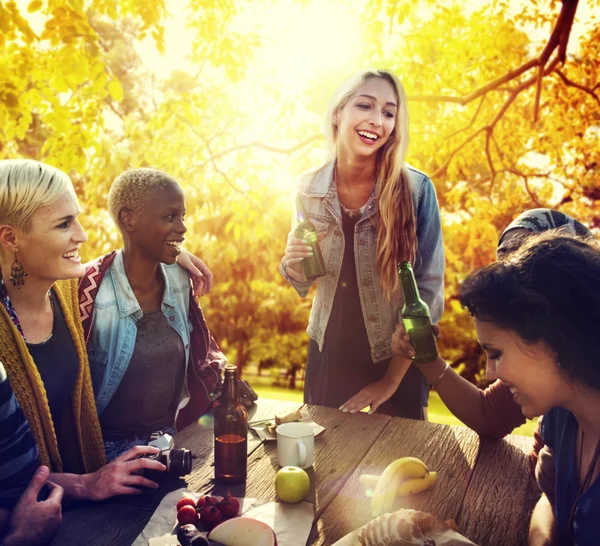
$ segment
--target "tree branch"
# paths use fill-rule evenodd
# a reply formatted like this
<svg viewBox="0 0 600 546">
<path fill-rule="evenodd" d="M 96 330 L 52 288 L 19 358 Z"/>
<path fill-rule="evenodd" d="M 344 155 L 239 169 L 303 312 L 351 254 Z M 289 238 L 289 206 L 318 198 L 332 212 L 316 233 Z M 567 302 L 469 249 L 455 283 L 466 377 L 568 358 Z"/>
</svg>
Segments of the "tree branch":
<svg viewBox="0 0 600 546">
<path fill-rule="evenodd" d="M 204 144 L 209 154 L 209 159 L 200 168 L 204 167 L 207 163 L 211 163 L 214 170 L 237 192 L 243 195 L 251 202 L 256 205 L 248 196 L 246 192 L 233 183 L 226 174 L 218 166 L 216 162 L 216 157 L 212 152 L 210 145 L 210 141 L 208 140 L 200 134 L 189 120 L 178 114 L 175 114 L 177 118 L 187 124 L 194 135 L 204 142 Z"/>
<path fill-rule="evenodd" d="M 447 136 L 446 138 L 449 139 L 471 128 L 475 122 L 481 110 L 483 103 L 485 100 L 485 96 L 482 96 L 482 97 L 476 110 L 468 126 L 462 128 Z"/>
<path fill-rule="evenodd" d="M 262 149 L 270 152 L 279 154 L 290 155 L 314 141 L 324 138 L 323 135 L 316 134 L 288 148 L 281 148 L 272 146 L 256 141 L 232 147 L 217 153 L 212 157 L 199 166 L 202 167 L 209 163 L 212 159 L 216 159 L 234 152 L 251 147 Z"/>
<path fill-rule="evenodd" d="M 538 208 L 542 208 L 544 206 L 540 202 L 535 194 L 531 189 L 528 182 L 529 178 L 545 178 L 552 179 L 548 173 L 532 173 L 528 174 L 523 172 L 518 169 L 514 168 L 506 168 L 502 170 L 523 178 L 525 188 L 531 199 L 535 203 Z"/>
<path fill-rule="evenodd" d="M 563 0 L 563 6 L 568 5 L 566 14 L 562 24 L 561 34 L 559 42 L 558 57 L 563 65 L 566 61 L 566 53 L 571 31 L 578 5 L 578 0 Z"/>
<path fill-rule="evenodd" d="M 106 102 L 111 110 L 123 121 L 124 121 L 124 117 L 123 114 L 118 111 L 114 105 L 112 99 L 108 98 L 110 99 Z"/>
<path fill-rule="evenodd" d="M 567 86 L 576 88 L 588 94 L 593 97 L 600 107 L 600 97 L 593 91 L 600 86 L 600 83 L 595 85 L 594 88 L 589 88 L 585 86 L 572 81 L 558 68 L 555 72 Z"/>
<path fill-rule="evenodd" d="M 544 66 L 540 65 L 537 78 L 536 85 L 536 91 L 534 103 L 534 123 L 537 123 L 539 116 L 539 108 L 541 96 L 542 84 L 544 73 Z"/>
<path fill-rule="evenodd" d="M 478 135 L 486 130 L 486 126 L 478 130 L 469 137 L 461 144 L 450 153 L 444 164 L 437 169 L 432 175 L 432 178 L 434 178 L 446 171 L 450 163 L 455 155 L 465 146 L 470 142 L 475 139 Z"/>
<path fill-rule="evenodd" d="M 406 97 L 408 100 L 426 102 L 447 102 L 459 104 L 463 106 L 484 95 L 493 90 L 495 90 L 502 85 L 515 79 L 532 68 L 539 65 L 538 59 L 532 59 L 526 63 L 467 95 L 462 97 L 438 95 L 431 96 L 425 95 L 414 95 Z"/>
<path fill-rule="evenodd" d="M 211 157 L 210 161 L 214 170 L 218 174 L 237 192 L 243 195 L 245 198 L 253 207 L 258 208 L 258 204 L 249 196 L 247 192 L 238 187 L 218 166 L 214 156 L 210 147 L 210 143 L 205 139 L 203 139 L 208 152 Z"/>
<path fill-rule="evenodd" d="M 514 80 L 526 72 L 536 67 L 540 67 L 542 73 L 552 53 L 559 47 L 558 58 L 563 64 L 566 59 L 566 51 L 574 18 L 577 10 L 578 0 L 563 0 L 561 10 L 549 39 L 541 54 L 536 58 L 530 60 L 480 88 L 462 97 L 446 95 L 415 95 L 407 96 L 408 100 L 424 102 L 447 102 L 459 104 L 463 106 L 493 90 L 497 90 L 504 84 Z"/>
<path fill-rule="evenodd" d="M 226 134 L 228 129 L 234 121 L 234 118 L 232 118 L 224 124 L 221 130 L 216 133 L 210 137 L 211 138 L 207 141 L 212 144 L 216 139 Z"/>
<path fill-rule="evenodd" d="M 502 163 L 504 159 L 504 153 L 497 142 L 495 137 L 492 132 L 492 134 L 491 137 L 501 161 Z"/>
<path fill-rule="evenodd" d="M 496 172 L 491 154 L 490 147 L 490 142 L 492 134 L 493 128 L 491 127 L 487 127 L 486 134 L 485 151 L 489 168 L 491 173 L 491 179 L 490 186 L 488 194 L 490 198 L 492 193 L 496 177 Z"/>
<path fill-rule="evenodd" d="M 510 92 L 510 95 L 491 122 L 486 126 L 477 130 L 451 152 L 444 164 L 435 171 L 432 176 L 437 176 L 446 171 L 451 161 L 458 152 L 482 132 L 486 132 L 486 141 L 485 148 L 487 160 L 492 174 L 492 188 L 497 172 L 493 164 L 490 147 L 490 142 L 493 138 L 493 129 L 519 94 L 532 85 L 536 83 L 536 88 L 533 117 L 534 123 L 538 121 L 543 78 L 555 70 L 560 62 L 565 63 L 568 44 L 574 19 L 578 5 L 578 0 L 562 0 L 561 9 L 547 43 L 539 56 L 526 62 L 483 86 L 464 96 L 440 95 L 411 95 L 407 97 L 410 101 L 433 102 L 444 102 L 457 104 L 464 106 L 480 97 L 484 98 L 490 91 Z M 518 83 L 513 87 L 505 85 L 514 81 L 533 68 L 538 68 L 536 75 Z M 446 138 L 451 138 L 464 131 L 473 127 L 478 116 L 482 103 L 480 103 L 470 124 L 466 127 L 451 134 Z M 591 94 L 600 104 L 600 99 L 594 92 L 596 87 L 581 89 Z M 557 55 L 552 62 L 548 64 L 553 52 L 558 49 Z"/>
<path fill-rule="evenodd" d="M 493 131 L 494 128 L 520 93 L 532 85 L 537 81 L 537 75 L 523 82 L 510 90 L 511 94 L 505 102 L 492 121 L 487 125 L 479 129 L 469 137 L 461 144 L 451 152 L 444 164 L 440 167 L 432 174 L 432 179 L 445 172 L 453 158 L 462 148 L 476 137 L 483 132 Z M 558 64 L 558 58 L 556 58 L 544 69 L 544 74 L 547 74 L 555 69 Z"/>
</svg>

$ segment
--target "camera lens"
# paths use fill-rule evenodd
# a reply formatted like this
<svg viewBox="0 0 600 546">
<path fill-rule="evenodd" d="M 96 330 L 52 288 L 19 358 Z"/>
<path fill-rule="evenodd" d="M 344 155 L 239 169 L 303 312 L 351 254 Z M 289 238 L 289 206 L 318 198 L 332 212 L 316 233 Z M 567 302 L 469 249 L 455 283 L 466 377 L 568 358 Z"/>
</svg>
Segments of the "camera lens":
<svg viewBox="0 0 600 546">
<path fill-rule="evenodd" d="M 179 476 L 183 476 L 191 473 L 192 467 L 192 459 L 190 450 L 186 449 L 175 448 L 170 451 L 170 464 L 169 469 L 172 474 Z"/>
</svg>

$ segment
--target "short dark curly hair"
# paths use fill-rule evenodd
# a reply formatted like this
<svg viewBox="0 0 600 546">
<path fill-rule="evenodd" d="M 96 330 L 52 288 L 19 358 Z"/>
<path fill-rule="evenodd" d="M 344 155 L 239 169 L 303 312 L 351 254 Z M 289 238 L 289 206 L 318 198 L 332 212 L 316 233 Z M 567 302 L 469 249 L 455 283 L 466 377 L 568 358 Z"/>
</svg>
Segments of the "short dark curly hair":
<svg viewBox="0 0 600 546">
<path fill-rule="evenodd" d="M 600 273 L 600 245 L 596 240 L 584 239 L 552 231 L 528 237 L 522 246 L 505 259 L 488 265 L 470 274 L 461 286 L 459 297 L 460 301 L 476 319 L 492 322 L 501 328 L 514 331 L 527 343 L 543 342 L 553 351 L 560 366 L 572 376 L 591 387 L 600 390 Z"/>
<path fill-rule="evenodd" d="M 120 228 L 119 217 L 119 212 L 124 208 L 137 212 L 143 207 L 144 202 L 156 192 L 163 189 L 171 184 L 178 185 L 177 181 L 165 172 L 151 168 L 136 168 L 124 172 L 117 177 L 113 182 L 109 191 L 108 198 L 108 208 L 115 225 Z"/>
</svg>

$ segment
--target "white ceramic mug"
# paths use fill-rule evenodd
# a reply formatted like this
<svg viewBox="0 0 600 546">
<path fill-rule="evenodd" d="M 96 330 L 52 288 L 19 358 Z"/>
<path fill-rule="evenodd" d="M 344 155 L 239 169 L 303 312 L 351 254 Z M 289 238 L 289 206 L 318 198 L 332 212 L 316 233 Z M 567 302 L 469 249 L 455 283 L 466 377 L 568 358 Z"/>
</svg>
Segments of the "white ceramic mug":
<svg viewBox="0 0 600 546">
<path fill-rule="evenodd" d="M 277 427 L 277 448 L 278 462 L 281 467 L 288 466 L 295 466 L 305 469 L 311 467 L 314 461 L 314 431 L 311 425 L 304 423 L 295 422 L 282 424 Z"/>
</svg>

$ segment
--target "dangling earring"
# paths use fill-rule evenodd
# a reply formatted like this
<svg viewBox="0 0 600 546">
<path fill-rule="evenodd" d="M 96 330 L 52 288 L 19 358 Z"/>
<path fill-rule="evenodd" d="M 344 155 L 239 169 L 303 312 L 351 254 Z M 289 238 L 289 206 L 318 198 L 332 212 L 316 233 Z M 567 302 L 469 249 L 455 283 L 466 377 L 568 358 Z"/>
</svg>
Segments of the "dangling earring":
<svg viewBox="0 0 600 546">
<path fill-rule="evenodd" d="M 15 254 L 15 259 L 12 265 L 11 271 L 11 275 L 10 279 L 11 283 L 19 289 L 26 283 L 24 279 L 27 275 L 24 269 L 22 264 L 18 260 L 16 251 Z"/>
</svg>

